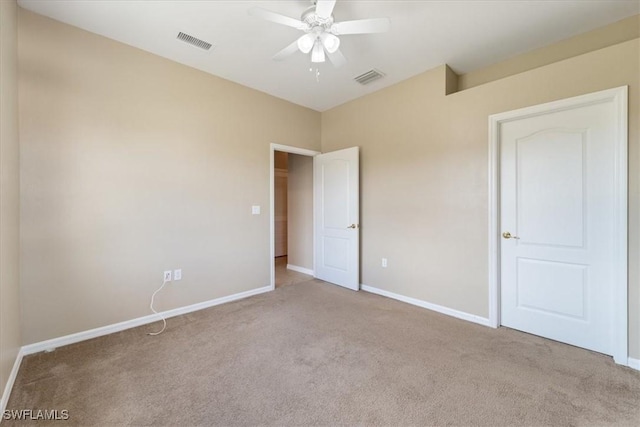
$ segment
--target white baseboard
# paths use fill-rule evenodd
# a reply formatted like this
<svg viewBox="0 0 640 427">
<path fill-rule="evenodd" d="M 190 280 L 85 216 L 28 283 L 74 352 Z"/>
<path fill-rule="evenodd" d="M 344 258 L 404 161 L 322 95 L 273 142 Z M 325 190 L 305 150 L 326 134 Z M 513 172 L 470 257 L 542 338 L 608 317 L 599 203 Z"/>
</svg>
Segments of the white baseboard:
<svg viewBox="0 0 640 427">
<path fill-rule="evenodd" d="M 23 346 L 22 349 L 22 354 L 27 355 L 57 348 L 63 346 L 106 335 L 124 330 L 159 321 L 161 315 L 166 319 L 180 315 L 200 310 L 225 303 L 267 292 L 272 290 L 271 286 L 263 287 L 195 304 L 166 311 L 130 320 L 60 337 Z"/>
<path fill-rule="evenodd" d="M 361 289 L 365 291 L 397 300 L 434 311 L 457 318 L 489 327 L 491 326 L 489 319 L 435 304 L 416 299 L 366 285 L 361 284 Z"/>
<path fill-rule="evenodd" d="M 287 264 L 287 269 L 309 275 L 313 276 L 314 274 L 314 270 L 309 269 L 302 267 L 290 264 Z"/>
<path fill-rule="evenodd" d="M 6 383 L 2 396 L 0 403 L 0 414 L 4 414 L 8 401 L 22 361 L 24 355 L 24 351 L 21 347 L 18 352 L 12 369 Z"/>
<path fill-rule="evenodd" d="M 366 285 L 361 284 L 361 290 L 394 299 L 410 304 L 424 308 L 457 318 L 479 324 L 485 326 L 492 327 L 489 319 L 463 312 L 409 297 L 404 296 Z M 627 366 L 633 369 L 640 371 L 640 359 L 637 359 L 629 357 L 628 359 Z"/>
</svg>

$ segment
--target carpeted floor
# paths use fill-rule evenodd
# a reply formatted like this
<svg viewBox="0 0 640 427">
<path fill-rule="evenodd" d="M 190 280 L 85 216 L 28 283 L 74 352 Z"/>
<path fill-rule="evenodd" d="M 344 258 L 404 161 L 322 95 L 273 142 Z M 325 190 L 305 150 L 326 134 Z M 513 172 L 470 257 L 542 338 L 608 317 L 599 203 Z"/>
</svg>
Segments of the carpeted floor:
<svg viewBox="0 0 640 427">
<path fill-rule="evenodd" d="M 311 280 L 313 276 L 287 269 L 288 259 L 287 255 L 280 257 L 275 257 L 275 288 L 292 285 Z"/>
<path fill-rule="evenodd" d="M 24 358 L 7 409 L 67 409 L 71 419 L 59 424 L 70 425 L 409 425 L 635 425 L 640 419 L 640 372 L 615 365 L 609 357 L 504 328 L 494 330 L 364 292 L 354 292 L 313 280 L 169 320 L 167 331 L 156 338 L 144 335 L 158 324 L 144 326 Z M 27 425 L 23 422 L 3 421 L 4 425 Z"/>
</svg>

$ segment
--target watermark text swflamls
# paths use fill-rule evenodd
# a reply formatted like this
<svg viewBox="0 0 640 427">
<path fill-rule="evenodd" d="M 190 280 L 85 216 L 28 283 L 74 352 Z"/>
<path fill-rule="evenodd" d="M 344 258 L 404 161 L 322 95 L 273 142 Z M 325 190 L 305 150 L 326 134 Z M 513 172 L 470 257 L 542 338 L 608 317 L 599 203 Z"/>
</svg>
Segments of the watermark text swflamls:
<svg viewBox="0 0 640 427">
<path fill-rule="evenodd" d="M 20 410 L 4 410 L 2 417 L 5 420 L 30 420 L 28 421 L 37 420 L 69 420 L 69 411 L 65 409 L 61 410 L 37 409 L 22 409 Z"/>
</svg>

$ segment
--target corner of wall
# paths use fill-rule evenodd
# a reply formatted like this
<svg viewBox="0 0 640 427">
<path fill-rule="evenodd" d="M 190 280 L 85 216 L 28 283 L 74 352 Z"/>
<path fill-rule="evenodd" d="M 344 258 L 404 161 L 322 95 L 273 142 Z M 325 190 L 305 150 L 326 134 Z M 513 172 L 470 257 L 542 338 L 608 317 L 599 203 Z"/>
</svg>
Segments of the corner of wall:
<svg viewBox="0 0 640 427">
<path fill-rule="evenodd" d="M 458 91 L 459 89 L 459 75 L 452 70 L 449 65 L 445 64 L 445 95 L 449 95 Z"/>
<path fill-rule="evenodd" d="M 15 0 L 0 1 L 0 218 L 0 388 L 3 392 L 0 411 L 5 409 L 21 360 L 19 264 L 19 196 L 20 190 L 18 116 L 17 39 L 18 6 Z"/>
</svg>

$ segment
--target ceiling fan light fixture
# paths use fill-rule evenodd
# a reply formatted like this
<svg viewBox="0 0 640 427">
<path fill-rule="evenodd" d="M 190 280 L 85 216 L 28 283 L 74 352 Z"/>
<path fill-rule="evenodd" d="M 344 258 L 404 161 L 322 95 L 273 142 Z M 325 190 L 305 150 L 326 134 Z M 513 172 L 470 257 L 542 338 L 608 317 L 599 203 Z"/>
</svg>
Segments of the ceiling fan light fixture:
<svg viewBox="0 0 640 427">
<path fill-rule="evenodd" d="M 315 40 L 314 35 L 309 33 L 304 35 L 298 39 L 298 47 L 300 51 L 306 54 L 310 52 L 314 46 Z"/>
<path fill-rule="evenodd" d="M 316 41 L 316 43 L 314 44 L 311 56 L 311 62 L 314 63 L 320 63 L 325 62 L 325 54 L 323 45 L 320 41 Z"/>
<path fill-rule="evenodd" d="M 330 53 L 335 53 L 338 49 L 340 45 L 340 39 L 334 35 L 326 32 L 322 34 L 321 39 L 323 45 L 326 50 Z"/>
<path fill-rule="evenodd" d="M 299 51 L 305 54 L 310 54 L 312 63 L 320 63 L 325 62 L 327 55 L 329 60 L 336 68 L 346 64 L 346 59 L 340 50 L 341 42 L 340 38 L 344 35 L 381 33 L 389 30 L 390 18 L 373 18 L 336 22 L 333 13 L 337 0 L 311 0 L 312 4 L 303 11 L 301 18 L 297 19 L 258 7 L 253 7 L 248 10 L 250 14 L 268 21 L 294 28 L 305 33 L 273 56 L 273 60 L 280 61 Z"/>
</svg>

